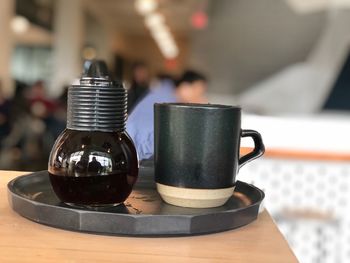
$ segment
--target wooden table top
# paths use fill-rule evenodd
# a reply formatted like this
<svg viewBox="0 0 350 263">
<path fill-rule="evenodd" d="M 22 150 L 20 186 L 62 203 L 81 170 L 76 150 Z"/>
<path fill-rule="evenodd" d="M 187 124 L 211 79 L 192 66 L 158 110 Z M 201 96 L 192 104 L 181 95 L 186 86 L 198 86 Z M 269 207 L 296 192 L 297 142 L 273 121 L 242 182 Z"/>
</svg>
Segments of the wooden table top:
<svg viewBox="0 0 350 263">
<path fill-rule="evenodd" d="M 114 262 L 221 262 L 246 262 L 253 263 L 258 262 L 279 263 L 298 262 L 287 243 L 266 211 L 260 214 L 258 219 L 252 223 L 242 228 L 215 234 L 189 237 L 145 238 L 106 236 L 73 232 L 54 228 L 35 223 L 24 218 L 15 213 L 9 206 L 7 198 L 7 183 L 24 172 L 0 171 L 0 262 Z"/>
</svg>

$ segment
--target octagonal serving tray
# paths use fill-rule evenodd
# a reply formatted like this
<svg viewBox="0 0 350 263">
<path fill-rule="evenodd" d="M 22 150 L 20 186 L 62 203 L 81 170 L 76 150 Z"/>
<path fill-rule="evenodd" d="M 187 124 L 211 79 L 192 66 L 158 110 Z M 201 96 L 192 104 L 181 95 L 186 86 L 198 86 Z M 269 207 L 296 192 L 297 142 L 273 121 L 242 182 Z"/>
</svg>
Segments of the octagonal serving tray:
<svg viewBox="0 0 350 263">
<path fill-rule="evenodd" d="M 264 193 L 259 188 L 237 180 L 235 191 L 232 196 L 225 205 L 216 208 L 202 209 L 178 207 L 164 203 L 157 192 L 155 187 L 153 167 L 141 167 L 138 181 L 135 186 L 133 191 L 124 204 L 111 208 L 88 209 L 71 207 L 59 201 L 50 185 L 48 171 L 42 171 L 18 177 L 8 183 L 8 198 L 12 209 L 22 216 L 35 222 L 59 228 L 75 231 L 95 233 L 110 235 L 151 236 L 176 236 L 206 234 L 218 232 L 241 227 L 253 221 L 257 218 L 260 204 L 264 198 Z"/>
</svg>

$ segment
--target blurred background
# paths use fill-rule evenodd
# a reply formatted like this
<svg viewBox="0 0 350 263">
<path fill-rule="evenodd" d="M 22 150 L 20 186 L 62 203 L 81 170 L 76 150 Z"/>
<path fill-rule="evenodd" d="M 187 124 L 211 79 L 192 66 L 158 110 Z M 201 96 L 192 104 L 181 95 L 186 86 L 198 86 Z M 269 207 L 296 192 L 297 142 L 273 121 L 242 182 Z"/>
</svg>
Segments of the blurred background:
<svg viewBox="0 0 350 263">
<path fill-rule="evenodd" d="M 266 191 L 265 205 L 274 218 L 300 262 L 350 262 L 350 202 L 348 197 L 350 193 L 350 113 L 350 0 L 134 0 L 0 0 L 0 169 L 34 171 L 47 169 L 48 156 L 55 139 L 65 127 L 67 87 L 80 77 L 84 60 L 98 58 L 106 61 L 114 77 L 122 80 L 130 92 L 130 111 L 151 87 L 154 80 L 160 76 L 175 78 L 187 69 L 200 70 L 208 79 L 208 102 L 243 106 L 243 127 L 257 130 L 262 133 L 267 150 L 264 158 L 247 165 L 240 172 L 238 179 L 252 183 Z M 251 142 L 243 140 L 243 151 L 249 150 Z"/>
</svg>

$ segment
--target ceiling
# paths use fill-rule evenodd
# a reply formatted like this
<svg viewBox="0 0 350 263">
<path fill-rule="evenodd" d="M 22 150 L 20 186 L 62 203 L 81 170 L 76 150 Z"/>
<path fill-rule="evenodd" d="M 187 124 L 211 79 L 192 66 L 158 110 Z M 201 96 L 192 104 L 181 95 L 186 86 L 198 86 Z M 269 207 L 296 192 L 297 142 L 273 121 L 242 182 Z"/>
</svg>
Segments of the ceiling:
<svg viewBox="0 0 350 263">
<path fill-rule="evenodd" d="M 132 35 L 141 35 L 148 34 L 143 22 L 143 17 L 137 13 L 134 7 L 134 1 L 130 0 L 88 0 L 86 3 L 87 11 L 102 23 L 111 29 Z M 206 0 L 159 0 L 158 11 L 164 15 L 166 20 L 166 24 L 169 26 L 171 31 L 177 36 L 186 35 L 191 31 L 190 22 L 190 18 L 192 13 L 208 1 Z"/>
</svg>

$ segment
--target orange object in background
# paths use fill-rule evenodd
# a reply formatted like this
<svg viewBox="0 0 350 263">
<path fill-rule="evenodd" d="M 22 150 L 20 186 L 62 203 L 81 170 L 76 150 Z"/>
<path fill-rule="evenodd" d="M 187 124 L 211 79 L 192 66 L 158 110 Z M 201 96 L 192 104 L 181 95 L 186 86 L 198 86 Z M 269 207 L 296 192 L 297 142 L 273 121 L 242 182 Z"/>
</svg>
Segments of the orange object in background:
<svg viewBox="0 0 350 263">
<path fill-rule="evenodd" d="M 265 154 L 264 152 L 264 157 L 272 158 L 289 159 L 294 159 L 313 160 L 318 161 L 322 160 L 333 161 L 350 161 L 350 154 L 342 153 L 323 152 L 315 151 L 303 151 L 299 150 L 279 149 L 266 149 Z M 240 155 L 244 155 L 254 150 L 250 147 L 241 147 L 240 151 Z"/>
<path fill-rule="evenodd" d="M 176 58 L 172 59 L 166 59 L 164 63 L 165 69 L 169 70 L 170 71 L 176 70 L 178 66 L 178 62 Z"/>
</svg>

